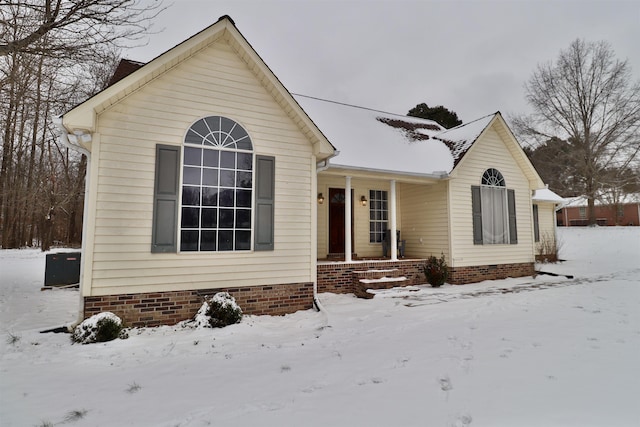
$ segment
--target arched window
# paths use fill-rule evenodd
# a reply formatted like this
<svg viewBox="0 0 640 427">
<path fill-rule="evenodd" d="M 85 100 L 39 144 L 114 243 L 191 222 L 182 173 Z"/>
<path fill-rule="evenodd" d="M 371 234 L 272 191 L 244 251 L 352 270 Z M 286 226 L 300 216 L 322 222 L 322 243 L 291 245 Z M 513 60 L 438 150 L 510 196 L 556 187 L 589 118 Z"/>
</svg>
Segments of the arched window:
<svg viewBox="0 0 640 427">
<path fill-rule="evenodd" d="M 472 186 L 472 199 L 474 244 L 498 244 L 517 243 L 517 238 L 515 208 L 515 195 L 514 190 L 508 190 L 503 176 L 499 170 L 490 168 L 484 171 L 481 180 L 481 186 Z"/>
<path fill-rule="evenodd" d="M 505 181 L 501 173 L 497 169 L 491 168 L 486 170 L 483 174 L 482 179 L 482 185 L 501 187 L 505 187 Z"/>
<path fill-rule="evenodd" d="M 180 239 L 180 251 L 238 251 L 251 249 L 252 200 L 253 172 L 253 145 L 250 137 L 243 127 L 229 118 L 218 116 L 209 116 L 199 120 L 190 127 L 184 139 L 183 150 Z"/>
</svg>

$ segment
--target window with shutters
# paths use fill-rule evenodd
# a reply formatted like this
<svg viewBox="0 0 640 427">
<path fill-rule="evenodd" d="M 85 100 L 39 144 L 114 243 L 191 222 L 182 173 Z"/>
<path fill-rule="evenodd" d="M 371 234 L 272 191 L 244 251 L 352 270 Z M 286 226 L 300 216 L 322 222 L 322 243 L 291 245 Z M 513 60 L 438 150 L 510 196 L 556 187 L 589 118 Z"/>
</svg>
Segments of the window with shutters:
<svg viewBox="0 0 640 427">
<path fill-rule="evenodd" d="M 539 209 L 537 204 L 533 204 L 533 217 L 534 235 L 534 239 L 535 243 L 540 241 L 539 219 Z"/>
<path fill-rule="evenodd" d="M 252 141 L 246 130 L 233 120 L 219 116 L 209 116 L 195 122 L 188 130 L 183 145 L 180 234 L 180 251 L 242 251 L 251 250 L 252 224 L 252 202 L 254 158 Z"/>
<path fill-rule="evenodd" d="M 515 195 L 514 190 L 507 189 L 504 177 L 497 169 L 490 168 L 483 173 L 480 186 L 472 186 L 472 196 L 474 243 L 479 244 L 517 244 L 516 218 L 515 213 Z"/>
</svg>

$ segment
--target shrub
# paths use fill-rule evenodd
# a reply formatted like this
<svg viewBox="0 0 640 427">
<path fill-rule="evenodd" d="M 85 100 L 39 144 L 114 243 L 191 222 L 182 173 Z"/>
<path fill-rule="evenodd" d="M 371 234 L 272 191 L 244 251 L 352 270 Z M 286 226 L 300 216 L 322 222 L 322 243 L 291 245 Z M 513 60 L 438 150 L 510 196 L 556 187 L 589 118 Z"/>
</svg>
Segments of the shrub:
<svg viewBox="0 0 640 427">
<path fill-rule="evenodd" d="M 85 344 L 110 341 L 120 337 L 126 338 L 126 334 L 123 330 L 122 322 L 120 318 L 111 312 L 103 312 L 86 319 L 75 328 L 71 336 L 71 340 L 75 343 Z"/>
<path fill-rule="evenodd" d="M 436 258 L 436 257 L 432 255 L 428 257 L 426 264 L 422 267 L 427 281 L 431 286 L 436 287 L 440 287 L 445 283 L 449 276 L 449 268 L 446 262 L 444 254 L 442 254 L 440 258 Z"/>
<path fill-rule="evenodd" d="M 195 317 L 196 327 L 213 327 L 215 328 L 222 327 L 240 322 L 242 318 L 242 311 L 232 296 L 226 292 L 220 292 L 211 297 L 205 297 L 205 301 Z"/>
<path fill-rule="evenodd" d="M 540 236 L 540 241 L 536 243 L 536 261 L 541 262 L 547 262 L 554 263 L 559 261 L 559 251 L 562 246 L 562 242 L 558 241 L 553 233 L 545 232 Z"/>
</svg>

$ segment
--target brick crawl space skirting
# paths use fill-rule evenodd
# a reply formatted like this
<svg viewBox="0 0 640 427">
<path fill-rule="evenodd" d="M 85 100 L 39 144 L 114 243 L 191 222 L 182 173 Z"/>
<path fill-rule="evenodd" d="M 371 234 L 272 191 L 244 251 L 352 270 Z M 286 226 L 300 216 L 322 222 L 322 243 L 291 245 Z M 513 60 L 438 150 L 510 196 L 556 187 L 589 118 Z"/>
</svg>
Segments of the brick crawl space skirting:
<svg viewBox="0 0 640 427">
<path fill-rule="evenodd" d="M 84 317 L 86 318 L 103 311 L 110 311 L 122 318 L 127 326 L 136 327 L 170 325 L 193 317 L 201 306 L 205 296 L 221 292 L 227 292 L 231 294 L 242 309 L 244 314 L 255 315 L 282 315 L 313 308 L 313 282 L 303 283 L 182 291 L 175 291 L 84 297 Z M 354 293 L 354 277 L 364 270 L 375 269 L 399 269 L 398 273 L 407 279 L 402 286 L 426 284 L 422 270 L 425 260 L 414 260 L 362 262 L 358 263 L 327 263 L 318 265 L 318 292 Z M 452 284 L 472 283 L 487 280 L 497 280 L 512 277 L 531 276 L 535 274 L 533 263 L 518 263 L 452 268 L 448 282 Z M 392 287 L 397 284 L 392 282 L 387 287 Z"/>
<path fill-rule="evenodd" d="M 193 317 L 201 306 L 205 296 L 214 294 L 218 292 L 227 292 L 232 295 L 245 314 L 252 315 L 282 315 L 312 308 L 313 304 L 313 282 L 307 283 L 284 284 L 276 285 L 181 291 L 176 291 L 84 297 L 84 317 L 86 318 L 103 311 L 108 311 L 112 312 L 121 318 L 127 326 L 136 327 L 170 325 Z"/>
</svg>

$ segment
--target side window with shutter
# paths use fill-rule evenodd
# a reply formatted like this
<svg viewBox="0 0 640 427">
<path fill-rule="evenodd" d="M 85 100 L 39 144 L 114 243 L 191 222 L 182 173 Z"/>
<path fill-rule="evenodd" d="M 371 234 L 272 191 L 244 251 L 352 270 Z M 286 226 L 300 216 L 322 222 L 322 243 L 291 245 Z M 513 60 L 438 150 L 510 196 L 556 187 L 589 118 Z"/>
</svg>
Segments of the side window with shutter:
<svg viewBox="0 0 640 427">
<path fill-rule="evenodd" d="M 481 190 L 479 186 L 471 186 L 472 194 L 472 201 L 473 223 L 473 234 L 474 244 L 483 244 L 482 212 L 481 205 Z"/>
<path fill-rule="evenodd" d="M 538 209 L 538 205 L 534 204 L 533 207 L 533 216 L 534 236 L 534 241 L 539 243 L 540 239 L 539 224 L 539 220 L 538 215 L 539 217 Z"/>
<path fill-rule="evenodd" d="M 152 236 L 151 253 L 169 253 L 177 251 L 177 229 L 179 181 L 180 147 L 157 144 L 156 149 L 155 182 L 154 191 Z"/>
<path fill-rule="evenodd" d="M 258 155 L 256 158 L 256 191 L 255 234 L 254 251 L 267 251 L 274 250 L 274 213 L 275 179 L 275 157 Z"/>
<path fill-rule="evenodd" d="M 509 234 L 510 244 L 517 244 L 518 242 L 517 234 L 516 215 L 515 190 L 511 189 L 507 189 L 508 209 L 508 216 Z"/>
</svg>

